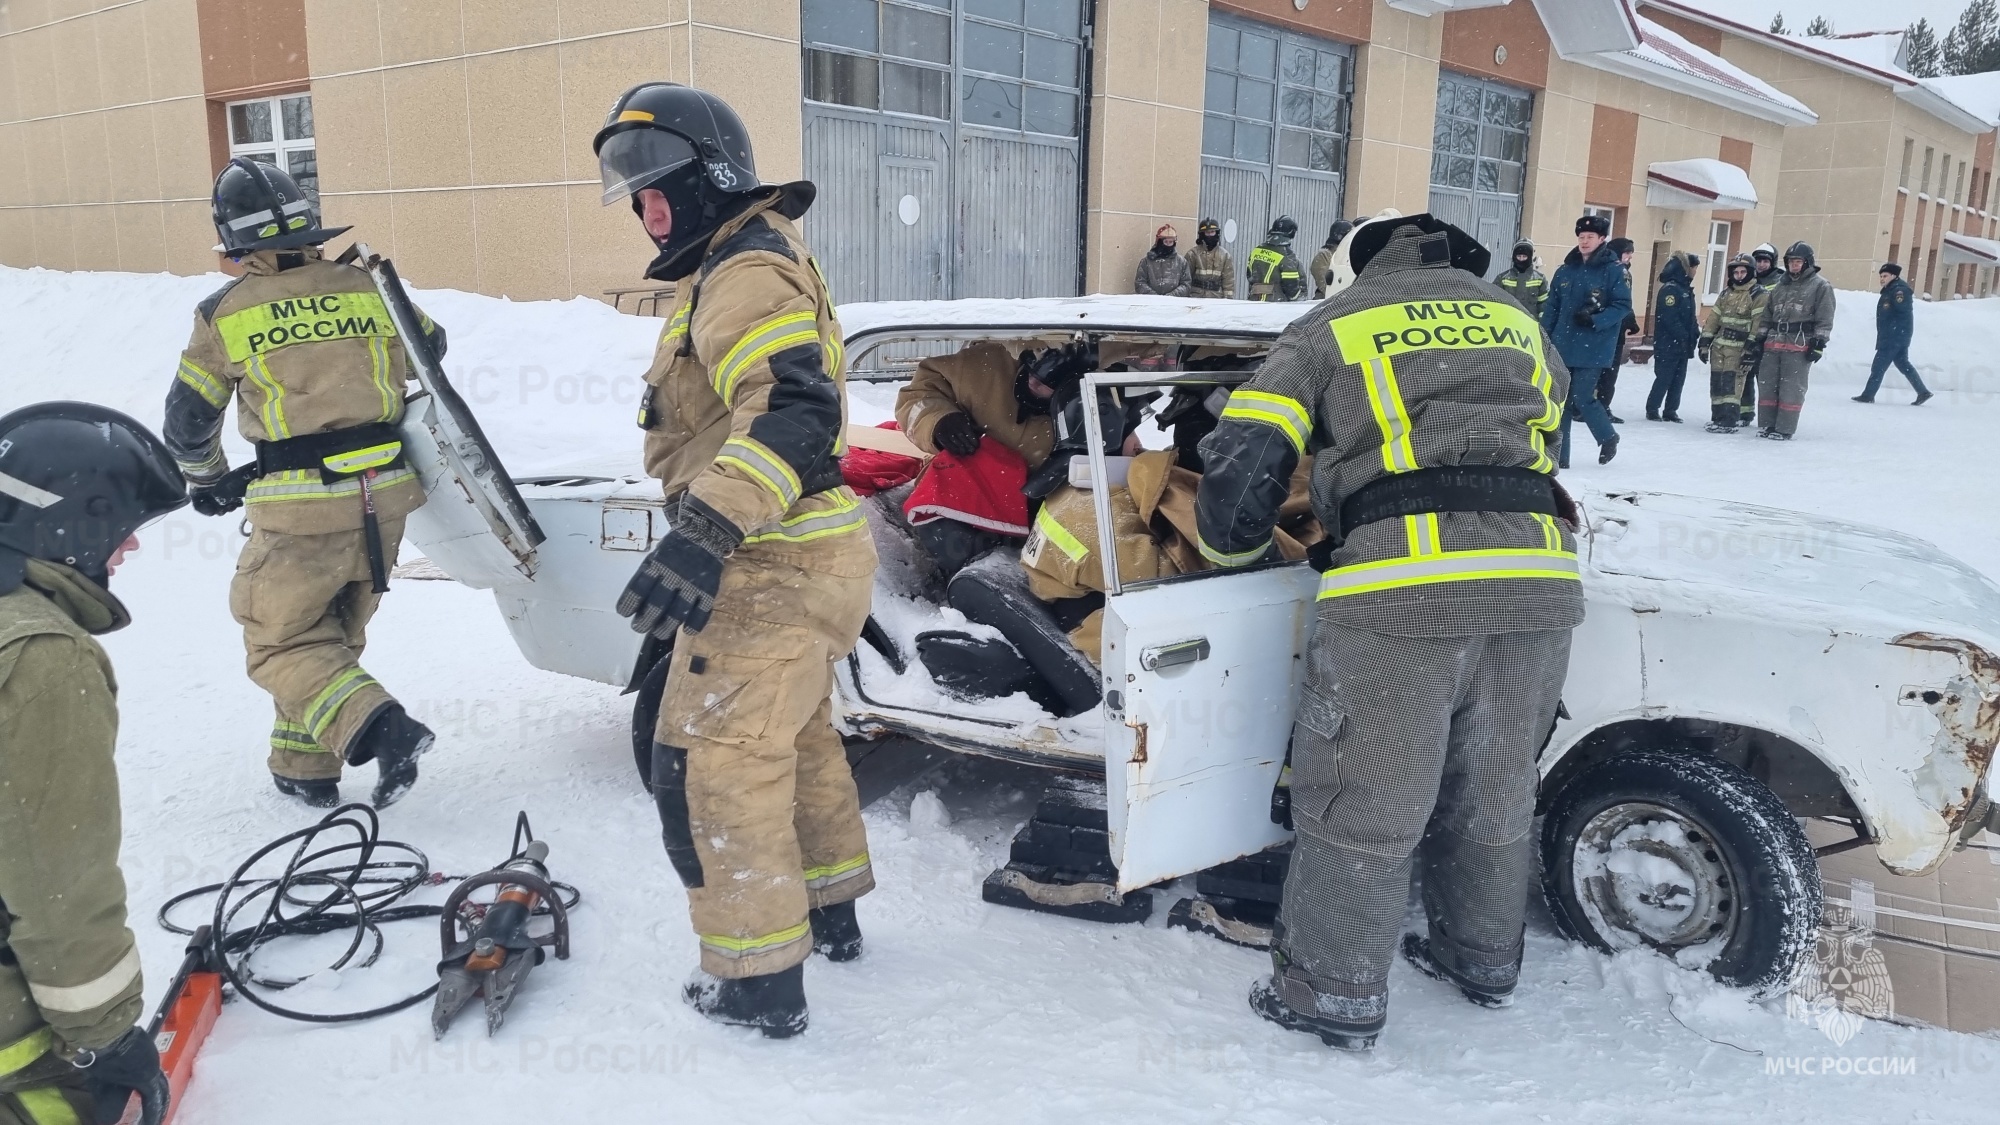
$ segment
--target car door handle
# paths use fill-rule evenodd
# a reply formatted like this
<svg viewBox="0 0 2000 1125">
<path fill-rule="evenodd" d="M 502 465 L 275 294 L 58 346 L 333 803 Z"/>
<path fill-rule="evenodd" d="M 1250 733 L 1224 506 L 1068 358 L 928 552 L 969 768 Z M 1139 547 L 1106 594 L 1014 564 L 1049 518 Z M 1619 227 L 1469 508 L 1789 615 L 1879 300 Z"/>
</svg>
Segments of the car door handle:
<svg viewBox="0 0 2000 1125">
<path fill-rule="evenodd" d="M 1140 657 L 1141 668 L 1148 671 L 1193 663 L 1205 659 L 1210 655 L 1211 647 L 1205 636 L 1192 639 L 1142 649 Z"/>
</svg>

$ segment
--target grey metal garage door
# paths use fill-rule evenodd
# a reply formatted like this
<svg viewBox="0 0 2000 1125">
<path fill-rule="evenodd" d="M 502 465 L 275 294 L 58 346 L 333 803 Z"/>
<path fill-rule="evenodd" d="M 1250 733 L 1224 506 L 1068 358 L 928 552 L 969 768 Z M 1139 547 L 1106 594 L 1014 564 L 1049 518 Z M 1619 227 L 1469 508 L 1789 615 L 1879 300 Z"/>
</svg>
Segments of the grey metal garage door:
<svg viewBox="0 0 2000 1125">
<path fill-rule="evenodd" d="M 1261 240 L 1273 218 L 1287 214 L 1299 222 L 1297 253 L 1306 262 L 1342 213 L 1351 90 L 1352 51 L 1343 45 L 1212 11 L 1209 22 L 1200 196 L 1201 215 L 1220 221 L 1237 269 L 1237 292 L 1243 292 L 1243 272 L 1249 251 Z"/>
<path fill-rule="evenodd" d="M 1082 194 L 1079 141 L 1087 51 L 1083 0 L 802 0 L 805 170 L 821 191 L 807 229 L 839 300 L 1071 295 L 1078 291 Z"/>
</svg>

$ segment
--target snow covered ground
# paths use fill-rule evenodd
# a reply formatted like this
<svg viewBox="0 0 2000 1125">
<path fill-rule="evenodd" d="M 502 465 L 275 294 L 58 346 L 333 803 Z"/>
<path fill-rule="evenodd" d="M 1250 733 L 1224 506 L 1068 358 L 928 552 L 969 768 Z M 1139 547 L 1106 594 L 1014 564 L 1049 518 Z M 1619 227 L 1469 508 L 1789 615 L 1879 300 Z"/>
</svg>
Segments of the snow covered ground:
<svg viewBox="0 0 2000 1125">
<path fill-rule="evenodd" d="M 488 596 L 446 582 L 400 582 L 372 628 L 369 668 L 441 735 L 416 791 L 384 815 L 384 834 L 424 848 L 437 871 L 470 874 L 504 857 L 515 809 L 529 809 L 557 876 L 581 886 L 573 959 L 537 969 L 499 1036 L 486 1040 L 474 1012 L 442 1043 L 431 1042 L 425 1007 L 353 1027 L 292 1024 L 238 1003 L 224 1012 L 179 1119 L 187 1125 L 363 1120 L 1232 1121 L 1969 1121 L 1990 1119 L 2000 1080 L 2000 1041 L 1871 1023 L 1846 1044 L 1647 954 L 1607 957 L 1561 941 L 1537 912 L 1517 1006 L 1489 1013 L 1398 966 L 1391 1026 L 1373 1056 L 1350 1058 L 1256 1020 L 1243 1000 L 1265 957 L 1163 926 L 1169 890 L 1147 926 L 1101 927 L 983 905 L 977 889 L 1032 806 L 1035 776 L 1015 768 L 964 762 L 875 804 L 867 814 L 880 889 L 861 905 L 869 954 L 855 965 L 809 964 L 812 1031 L 784 1044 L 709 1025 L 680 1005 L 677 986 L 696 959 L 681 891 L 660 849 L 655 811 L 631 774 L 626 701 L 612 689 L 537 671 L 520 659 Z M 1872 294 L 1843 293 L 1835 339 L 1791 444 L 1703 434 L 1704 388 L 1691 380 L 1682 426 L 1637 422 L 1650 371 L 1627 369 L 1616 408 L 1632 422 L 1613 465 L 1579 464 L 1574 479 L 1759 502 L 1897 527 L 2000 577 L 2000 307 L 1990 300 L 1918 307 L 1915 357 L 1939 398 L 1915 411 L 1896 375 L 1875 406 L 1855 405 L 1872 341 Z M 269 704 L 244 677 L 225 592 L 238 543 L 233 523 L 180 513 L 157 528 L 115 584 L 138 623 L 106 639 L 121 679 L 127 877 L 150 987 L 157 996 L 180 952 L 150 915 L 168 893 L 222 876 L 256 845 L 312 819 L 270 790 L 263 763 Z M 437 290 L 418 299 L 452 334 L 448 366 L 514 473 L 629 468 L 637 455 L 631 408 L 659 326 L 586 300 L 525 304 Z M 0 270 L 0 411 L 57 395 L 109 402 L 155 424 L 193 306 L 219 279 Z M 394 926 L 389 953 L 375 967 L 317 980 L 294 996 L 298 1006 L 361 1007 L 422 986 L 434 971 L 433 927 Z M 857 389 L 856 419 L 887 417 L 885 395 Z M 346 788 L 361 799 L 374 773 L 364 766 Z"/>
</svg>

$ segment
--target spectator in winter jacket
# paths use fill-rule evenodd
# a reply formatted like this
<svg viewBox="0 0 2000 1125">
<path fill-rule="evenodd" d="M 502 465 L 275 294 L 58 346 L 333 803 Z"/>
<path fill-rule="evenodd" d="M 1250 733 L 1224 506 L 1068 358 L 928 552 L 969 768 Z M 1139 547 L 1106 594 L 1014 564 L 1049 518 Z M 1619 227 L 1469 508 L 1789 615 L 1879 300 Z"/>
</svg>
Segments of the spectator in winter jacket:
<svg viewBox="0 0 2000 1125">
<path fill-rule="evenodd" d="M 1495 283 L 1499 286 L 1531 315 L 1539 318 L 1548 296 L 1547 278 L 1534 266 L 1535 246 L 1530 240 L 1523 239 L 1514 244 L 1510 267 L 1495 279 Z"/>
<path fill-rule="evenodd" d="M 1821 275 L 1812 246 L 1800 240 L 1787 249 L 1781 281 L 1771 290 L 1765 316 L 1767 328 L 1760 370 L 1762 376 L 1758 404 L 1759 437 L 1789 440 L 1795 433 L 1811 366 L 1821 359 L 1828 344 L 1835 317 L 1835 294 L 1831 283 Z"/>
<path fill-rule="evenodd" d="M 1616 453 L 1618 438 L 1607 411 L 1596 395 L 1596 384 L 1615 361 L 1620 336 L 1631 309 L 1631 288 L 1624 269 L 1608 244 L 1609 220 L 1600 215 L 1586 215 L 1575 222 L 1577 246 L 1570 251 L 1549 285 L 1549 296 L 1541 311 L 1541 323 L 1570 372 L 1571 380 L 1561 427 L 1560 467 L 1568 467 L 1571 422 L 1580 415 L 1599 445 L 1599 464 L 1608 462 Z"/>
<path fill-rule="evenodd" d="M 1693 355 L 1698 335 L 1695 302 L 1686 261 L 1678 254 L 1673 254 L 1659 276 L 1660 286 L 1655 298 L 1654 381 L 1646 402 L 1646 418 L 1651 421 L 1682 422 L 1678 411 L 1689 358 Z"/>
<path fill-rule="evenodd" d="M 1334 257 L 1339 245 L 1353 228 L 1354 224 L 1345 218 L 1332 223 L 1326 242 L 1315 255 L 1308 271 L 1313 288 L 1312 292 L 1322 299 L 1331 293 Z"/>
<path fill-rule="evenodd" d="M 1190 266 L 1177 253 L 1177 232 L 1171 224 L 1162 224 L 1156 231 L 1156 239 L 1150 250 L 1140 261 L 1135 272 L 1134 292 L 1140 294 L 1187 296 L 1191 282 Z"/>
<path fill-rule="evenodd" d="M 1196 247 L 1188 252 L 1185 261 L 1190 273 L 1189 296 L 1213 298 L 1233 298 L 1235 294 L 1235 280 L 1233 259 L 1227 250 L 1220 248 L 1220 226 L 1212 217 L 1200 220 Z"/>
<path fill-rule="evenodd" d="M 1597 398 L 1603 405 L 1611 422 L 1622 425 L 1625 421 L 1613 412 L 1613 402 L 1618 376 L 1625 363 L 1627 346 L 1641 330 L 1635 308 L 1628 311 L 1619 336 L 1613 365 L 1599 382 L 1596 392 Z M 1635 251 L 1635 244 L 1630 238 L 1621 237 L 1610 240 L 1608 244 L 1622 268 L 1628 292 L 1636 293 L 1633 283 L 1631 264 Z"/>
<path fill-rule="evenodd" d="M 1293 301 L 1307 295 L 1307 285 L 1303 271 L 1290 246 L 1297 233 L 1297 222 L 1288 216 L 1281 216 L 1272 223 L 1264 241 L 1250 253 L 1248 267 L 1249 299 L 1256 301 Z"/>
<path fill-rule="evenodd" d="M 1864 389 L 1853 401 L 1872 403 L 1888 368 L 1893 364 L 1907 379 L 1916 395 L 1913 405 L 1922 405 L 1932 397 L 1907 355 L 1913 334 L 1913 288 L 1901 279 L 1901 266 L 1890 261 L 1881 267 L 1877 277 L 1882 285 L 1877 310 L 1877 341 L 1870 376 Z"/>
</svg>

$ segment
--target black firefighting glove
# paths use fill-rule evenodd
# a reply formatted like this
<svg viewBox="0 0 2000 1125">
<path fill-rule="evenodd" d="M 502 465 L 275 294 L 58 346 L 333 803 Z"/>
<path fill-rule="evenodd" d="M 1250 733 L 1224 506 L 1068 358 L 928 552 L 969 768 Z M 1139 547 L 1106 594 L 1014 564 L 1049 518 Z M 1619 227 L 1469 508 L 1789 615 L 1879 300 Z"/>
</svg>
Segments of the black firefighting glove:
<svg viewBox="0 0 2000 1125">
<path fill-rule="evenodd" d="M 1744 374 L 1753 374 L 1761 361 L 1764 345 L 1761 339 L 1750 340 L 1745 344 L 1739 357 L 1738 370 Z"/>
<path fill-rule="evenodd" d="M 191 505 L 197 513 L 206 516 L 222 516 L 241 508 L 249 485 L 259 475 L 257 463 L 253 461 L 208 482 L 189 481 L 189 494 Z"/>
<path fill-rule="evenodd" d="M 682 626 L 692 633 L 701 632 L 711 617 L 725 559 L 740 545 L 745 535 L 734 524 L 691 494 L 682 498 L 668 534 L 658 543 L 628 583 L 616 606 L 618 614 L 632 619 L 633 630 L 669 641 Z"/>
<path fill-rule="evenodd" d="M 135 1025 L 109 1045 L 95 1050 L 85 1049 L 76 1052 L 71 1061 L 81 1074 L 83 1088 L 92 1097 L 96 1125 L 111 1125 L 123 1116 L 133 1095 L 140 1098 L 138 1125 L 160 1125 L 166 1114 L 171 1096 L 169 1082 L 162 1069 L 160 1058 L 152 1037 Z"/>
<path fill-rule="evenodd" d="M 1809 339 L 1806 355 L 1809 363 L 1817 363 L 1823 356 L 1829 340 L 1823 336 L 1814 336 Z"/>
<path fill-rule="evenodd" d="M 933 430 L 933 440 L 938 447 L 959 457 L 968 457 L 978 452 L 981 437 L 980 430 L 968 415 L 961 411 L 953 411 L 940 419 Z"/>
<path fill-rule="evenodd" d="M 1712 336 L 1703 336 L 1698 339 L 1697 351 L 1700 362 L 1706 364 L 1710 362 L 1712 345 Z"/>
</svg>

